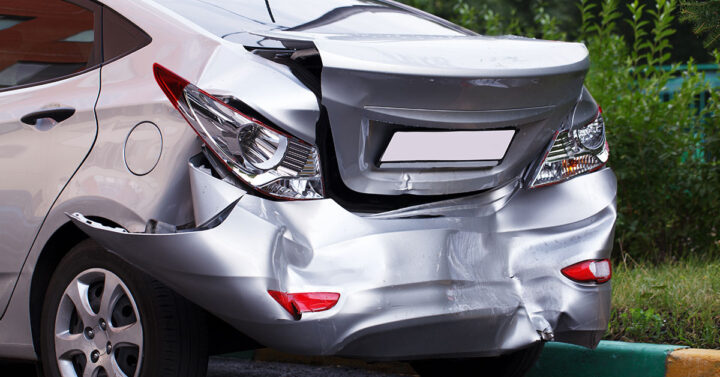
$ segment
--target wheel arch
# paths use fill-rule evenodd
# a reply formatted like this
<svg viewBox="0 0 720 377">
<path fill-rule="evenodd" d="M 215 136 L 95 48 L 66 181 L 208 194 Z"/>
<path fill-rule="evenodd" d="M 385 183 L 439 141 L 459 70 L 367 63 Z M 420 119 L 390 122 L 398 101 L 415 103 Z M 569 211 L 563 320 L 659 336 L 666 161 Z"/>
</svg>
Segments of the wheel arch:
<svg viewBox="0 0 720 377">
<path fill-rule="evenodd" d="M 29 308 L 33 348 L 38 356 L 40 353 L 40 339 L 41 315 L 47 289 L 55 269 L 64 256 L 76 245 L 90 237 L 82 231 L 69 220 L 56 229 L 54 233 L 50 236 L 40 252 L 31 278 Z M 264 347 L 263 346 L 231 326 L 221 319 L 204 309 L 200 308 L 207 316 L 210 343 L 209 353 L 214 354 L 251 350 Z M 113 227 L 123 227 L 114 221 L 98 216 L 92 216 L 88 219 Z"/>
<path fill-rule="evenodd" d="M 36 354 L 40 354 L 39 344 L 40 338 L 40 322 L 42 310 L 46 292 L 55 269 L 62 258 L 76 245 L 89 237 L 69 220 L 57 228 L 44 245 L 38 256 L 32 275 L 30 287 L 29 311 L 33 345 Z M 115 226 L 120 226 L 110 220 L 98 217 L 92 219 L 98 221 Z"/>
</svg>

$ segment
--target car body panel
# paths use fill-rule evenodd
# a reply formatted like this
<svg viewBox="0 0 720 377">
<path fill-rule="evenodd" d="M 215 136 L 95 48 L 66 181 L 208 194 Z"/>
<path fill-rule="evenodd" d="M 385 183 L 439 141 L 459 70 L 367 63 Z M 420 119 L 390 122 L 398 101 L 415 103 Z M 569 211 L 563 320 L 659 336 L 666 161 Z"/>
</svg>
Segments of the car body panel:
<svg viewBox="0 0 720 377">
<path fill-rule="evenodd" d="M 322 102 L 327 108 L 341 176 L 345 184 L 354 191 L 371 194 L 396 195 L 400 194 L 439 195 L 484 190 L 503 185 L 520 174 L 563 125 L 564 119 L 580 95 L 585 74 L 588 67 L 587 51 L 583 45 L 546 42 L 514 38 L 465 37 L 461 38 L 406 39 L 397 41 L 371 40 L 319 39 L 315 41 L 323 61 Z M 490 168 L 437 170 L 421 161 L 398 169 L 386 168 L 378 163 L 382 151 L 389 141 L 389 134 L 399 131 L 446 130 L 491 130 L 512 129 L 517 131 L 504 159 L 491 161 Z M 542 56 L 562 56 L 556 60 Z M 377 107 L 385 110 L 378 115 Z"/>
<path fill-rule="evenodd" d="M 346 38 L 358 51 L 347 51 L 337 36 L 274 30 L 243 32 L 240 27 L 223 38 L 152 1 L 105 0 L 107 4 L 153 37 L 149 45 L 102 67 L 102 88 L 96 109 L 99 126 L 95 146 L 52 206 L 26 259 L 0 327 L 0 356 L 35 360 L 31 318 L 28 314 L 34 270 L 53 234 L 71 221 L 66 214 L 81 213 L 72 220 L 102 245 L 266 346 L 307 354 L 336 354 L 374 359 L 497 355 L 548 338 L 594 347 L 609 320 L 610 285 L 577 284 L 560 275 L 560 268 L 587 259 L 610 257 L 615 215 L 616 180 L 608 168 L 542 189 L 527 189 L 520 178 L 531 161 L 537 160 L 580 96 L 586 63 L 575 44 L 572 58 L 535 68 L 545 73 L 503 76 L 495 63 L 469 76 L 440 71 L 437 61 L 428 66 L 417 59 L 433 51 L 411 51 L 420 41 L 359 37 Z M 473 195 L 374 214 L 351 213 L 332 199 L 286 202 L 269 200 L 212 176 L 189 161 L 201 151 L 202 143 L 156 84 L 151 67 L 156 62 L 212 94 L 243 101 L 278 128 L 311 143 L 316 141 L 316 128 L 328 108 L 333 135 L 352 135 L 340 143 L 345 160 L 340 174 L 358 190 L 389 195 L 400 193 L 418 195 L 486 190 Z M 424 128 L 455 129 L 487 129 L 528 125 L 523 143 L 513 143 L 508 153 L 523 152 L 511 168 L 496 167 L 494 177 L 483 176 L 489 169 L 427 175 L 410 171 L 408 180 L 399 171 L 362 178 L 363 143 L 370 120 Z M 238 42 L 248 36 L 279 49 L 302 41 L 311 41 L 323 57 L 322 94 L 314 93 L 286 66 L 257 55 Z M 161 156 L 150 173 L 138 176 L 127 169 L 124 143 L 132 129 L 144 121 L 156 125 L 162 136 Z M 297 322 L 266 293 L 268 289 L 291 291 L 335 291 L 342 294 L 338 306 L 326 312 L 307 313 Z M 197 227 L 176 233 L 152 234 L 146 230 L 150 220 Z M 225 210 L 230 212 L 218 226 L 202 227 Z M 402 49 L 407 55 L 386 56 L 392 45 Z M 375 57 L 373 64 L 362 65 L 361 51 Z M 439 54 L 441 42 L 423 38 Z M 109 230 L 100 224 L 122 227 L 127 233 Z M 452 32 L 471 35 L 459 27 L 447 26 Z M 433 97 L 422 93 L 438 89 L 443 94 Z M 474 38 L 473 43 L 507 40 Z M 339 121 L 353 123 L 338 129 Z"/>
<path fill-rule="evenodd" d="M 517 37 L 458 36 L 454 37 L 424 36 L 351 36 L 317 37 L 313 38 L 322 56 L 324 67 L 397 75 L 411 75 L 440 78 L 477 78 L 474 86 L 493 86 L 491 79 L 501 79 L 521 77 L 526 78 L 537 76 L 564 75 L 578 72 L 585 73 L 589 67 L 588 52 L 584 44 L 541 40 Z M 266 33 L 267 35 L 288 38 L 303 34 L 287 32 Z M 482 102 L 474 105 L 466 104 L 473 107 L 487 107 L 486 103 Z M 496 86 L 502 87 L 503 82 L 499 81 Z M 550 103 L 551 98 L 542 98 Z"/>
<path fill-rule="evenodd" d="M 275 63 L 249 52 L 241 46 L 233 43 L 226 47 L 217 50 L 208 63 L 205 71 L 198 81 L 197 85 L 213 95 L 220 97 L 231 97 L 241 101 L 261 114 L 273 124 L 291 134 L 309 143 L 315 143 L 316 127 L 320 114 L 320 107 L 317 97 L 301 82 L 295 77 L 287 66 Z"/>
<path fill-rule="evenodd" d="M 66 212 L 81 211 L 91 216 L 106 219 L 133 231 L 143 231 L 148 220 L 152 218 L 179 224 L 193 220 L 189 181 L 183 163 L 200 149 L 195 134 L 175 111 L 155 82 L 152 72 L 152 64 L 158 60 L 164 62 L 183 61 L 182 57 L 194 58 L 196 62 L 206 61 L 218 44 L 212 36 L 177 19 L 170 13 L 162 18 L 163 10 L 151 2 L 108 1 L 103 2 L 125 16 L 153 37 L 152 43 L 128 56 L 105 65 L 95 73 L 99 82 L 102 70 L 102 88 L 101 97 L 95 92 L 91 106 L 98 102 L 97 111 L 99 123 L 95 145 L 71 180 L 62 191 L 46 218 L 25 261 L 15 289 L 0 324 L 0 355 L 21 359 L 37 359 L 28 311 L 34 269 L 48 240 L 67 222 Z M 161 128 L 164 144 L 160 159 L 151 173 L 137 177 L 126 168 L 123 155 L 125 139 L 134 126 L 143 121 L 149 121 Z M 199 77 L 202 67 L 188 61 L 184 66 L 170 65 L 189 77 Z M 184 38 L 183 50 L 178 51 L 174 36 Z M 173 157 L 183 161 L 179 170 Z M 166 202 L 157 200 L 164 194 Z M 141 189 L 147 190 L 140 196 Z"/>
<path fill-rule="evenodd" d="M 94 107 L 100 88 L 99 68 L 77 76 L 50 83 L 8 91 L 0 92 L 0 170 L 5 177 L 0 180 L 0 267 L 0 319 L 4 312 L 22 266 L 46 215 L 58 196 L 82 162 L 92 147 L 97 131 Z M 37 110 L 67 107 L 75 109 L 75 113 L 68 119 L 55 125 L 47 118 L 39 121 L 38 126 L 27 125 L 19 120 L 24 116 Z"/>
<path fill-rule="evenodd" d="M 331 200 L 300 202 L 271 202 L 243 194 L 223 223 L 214 228 L 167 234 L 136 234 L 106 228 L 79 215 L 72 216 L 76 224 L 104 246 L 158 278 L 262 344 L 290 352 L 309 354 L 334 354 L 375 359 L 398 359 L 447 355 L 495 355 L 545 339 L 557 338 L 594 348 L 609 320 L 610 285 L 577 284 L 560 275 L 560 268 L 583 260 L 609 258 L 615 221 L 615 177 L 608 168 L 558 185 L 536 190 L 519 190 L 500 209 L 489 193 L 436 205 L 433 215 L 441 208 L 442 217 L 420 218 L 402 213 L 376 217 L 359 216 L 343 209 Z M 339 292 L 342 300 L 328 312 L 307 313 L 297 321 L 267 294 L 268 289 L 289 292 Z M 573 332 L 594 334 L 586 339 L 571 338 Z M 592 191 L 593 201 L 587 201 L 587 192 Z"/>
<path fill-rule="evenodd" d="M 302 41 L 309 43 L 308 49 L 317 49 L 322 61 L 321 86 L 321 105 L 327 109 L 340 175 L 345 186 L 358 193 L 388 195 L 444 195 L 484 190 L 503 185 L 522 173 L 563 125 L 563 121 L 582 93 L 584 77 L 589 67 L 588 51 L 582 44 L 513 37 L 485 37 L 452 29 L 431 17 L 389 3 L 373 2 L 364 5 L 351 1 L 346 6 L 328 10 L 329 5 L 306 11 L 317 17 L 312 21 L 296 25 L 303 16 L 280 17 L 272 23 L 267 14 L 247 12 L 248 4 L 216 0 L 207 3 L 185 0 L 179 3 L 162 2 L 222 38 L 247 43 L 249 36 L 238 37 L 237 33 L 248 33 L 265 39 L 258 51 L 268 48 L 290 48 Z M 412 131 L 425 128 L 432 130 L 476 130 L 504 128 L 518 130 L 506 158 L 475 164 L 481 169 L 467 169 L 468 165 L 461 162 L 442 172 L 433 161 L 419 161 L 415 164 L 390 167 L 380 166 L 378 161 L 392 134 L 399 129 Z M 379 13 L 403 14 L 405 20 L 385 31 L 378 25 L 353 21 L 358 15 L 373 16 Z M 210 23 L 202 14 L 210 4 L 222 16 L 217 23 Z M 542 117 L 518 118 L 519 113 L 548 108 Z M 428 27 L 425 35 L 414 29 L 413 22 L 425 23 Z M 277 2 L 268 8 L 285 11 L 285 2 Z M 372 108 L 390 109 L 379 117 Z M 296 127 L 290 126 L 288 132 L 307 136 L 310 132 L 293 133 Z M 406 111 L 403 117 L 393 117 L 392 112 Z M 426 115 L 434 112 L 440 115 L 434 117 Z"/>
<path fill-rule="evenodd" d="M 143 231 L 150 218 L 177 225 L 193 221 L 193 207 L 186 164 L 189 158 L 200 150 L 200 144 L 194 132 L 175 110 L 155 82 L 151 66 L 158 61 L 195 82 L 201 82 L 219 95 L 231 93 L 253 104 L 256 97 L 272 111 L 271 118 L 282 124 L 296 124 L 314 128 L 313 116 L 317 117 L 317 101 L 310 91 L 299 92 L 297 79 L 274 80 L 275 84 L 288 86 L 285 91 L 294 102 L 302 104 L 296 109 L 271 101 L 267 93 L 246 90 L 246 84 L 236 81 L 233 86 L 224 85 L 214 77 L 203 79 L 205 65 L 217 66 L 215 74 L 228 66 L 230 60 L 237 64 L 239 59 L 253 61 L 264 60 L 246 51 L 242 46 L 228 42 L 225 53 L 215 53 L 223 41 L 152 2 L 134 2 L 107 0 L 105 4 L 122 14 L 152 37 L 151 44 L 126 57 L 106 64 L 94 74 L 99 83 L 102 69 L 102 91 L 98 99 L 97 88 L 90 107 L 97 101 L 97 114 L 100 125 L 95 146 L 55 202 L 37 236 L 32 248 L 25 251 L 18 267 L 22 269 L 15 291 L 6 296 L 10 300 L 5 314 L 0 322 L 0 355 L 22 359 L 35 359 L 30 319 L 27 313 L 34 267 L 45 245 L 55 232 L 69 221 L 64 213 L 78 211 L 95 218 L 108 219 L 131 231 Z M 156 166 L 150 173 L 138 176 L 129 171 L 125 163 L 124 146 L 128 135 L 136 125 L 143 122 L 151 122 L 159 128 L 163 139 L 162 152 Z M 248 76 L 258 80 L 265 75 L 271 78 L 284 75 L 288 68 L 275 64 L 270 67 L 249 64 Z"/>
</svg>

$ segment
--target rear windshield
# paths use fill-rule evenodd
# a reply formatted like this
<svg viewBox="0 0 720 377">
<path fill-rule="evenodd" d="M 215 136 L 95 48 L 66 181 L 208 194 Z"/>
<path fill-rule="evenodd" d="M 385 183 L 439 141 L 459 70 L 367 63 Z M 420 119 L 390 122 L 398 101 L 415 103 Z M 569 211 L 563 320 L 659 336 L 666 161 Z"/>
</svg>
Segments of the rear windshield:
<svg viewBox="0 0 720 377">
<path fill-rule="evenodd" d="M 451 36 L 466 35 L 463 31 L 452 24 L 418 13 L 414 13 L 396 5 L 374 0 L 155 0 L 164 6 L 178 13 L 211 32 L 221 37 L 238 32 L 266 31 L 275 30 L 306 32 L 324 34 L 356 34 L 377 35 L 381 34 Z"/>
</svg>

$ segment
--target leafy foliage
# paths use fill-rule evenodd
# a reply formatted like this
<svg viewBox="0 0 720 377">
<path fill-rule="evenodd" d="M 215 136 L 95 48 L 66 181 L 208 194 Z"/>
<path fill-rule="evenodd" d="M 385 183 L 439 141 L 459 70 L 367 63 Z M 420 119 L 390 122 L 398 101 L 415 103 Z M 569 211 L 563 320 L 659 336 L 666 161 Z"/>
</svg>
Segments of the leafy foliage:
<svg viewBox="0 0 720 377">
<path fill-rule="evenodd" d="M 720 0 L 690 1 L 685 0 L 682 4 L 682 20 L 691 22 L 694 26 L 694 31 L 699 34 L 703 34 L 707 35 L 706 42 L 706 47 L 716 46 L 720 46 Z"/>
<path fill-rule="evenodd" d="M 633 18 L 625 20 L 634 29 L 633 40 L 627 42 L 615 32 L 617 17 L 617 0 L 603 0 L 599 15 L 585 14 L 587 34 L 585 39 L 591 53 L 592 67 L 585 83 L 605 109 L 608 122 L 608 137 L 613 155 L 611 163 L 619 180 L 619 216 L 616 237 L 619 252 L 660 261 L 670 257 L 680 257 L 692 253 L 717 253 L 720 249 L 717 234 L 719 224 L 717 214 L 720 210 L 720 173 L 718 157 L 718 127 L 720 123 L 720 104 L 717 92 L 712 90 L 691 60 L 683 71 L 678 64 L 663 70 L 670 57 L 668 39 L 674 32 L 672 27 L 676 1 L 658 0 L 654 9 L 646 9 L 637 0 L 627 4 Z M 668 82 L 678 76 L 682 77 L 682 85 L 667 99 Z M 697 99 L 703 92 L 710 96 L 708 106 L 698 109 Z"/>
<path fill-rule="evenodd" d="M 670 40 L 674 33 L 678 8 L 677 0 L 632 1 L 608 0 L 579 0 L 576 4 L 580 26 L 571 34 L 544 7 L 536 7 L 532 23 L 522 22 L 511 12 L 497 12 L 485 5 L 479 5 L 469 0 L 457 0 L 448 8 L 441 8 L 441 15 L 468 28 L 487 34 L 521 34 L 552 39 L 565 39 L 568 35 L 575 35 L 589 47 L 592 65 L 585 82 L 587 87 L 603 107 L 611 151 L 610 163 L 618 178 L 618 218 L 616 234 L 616 256 L 648 259 L 655 261 L 680 258 L 690 254 L 720 255 L 720 120 L 720 92 L 712 89 L 702 73 L 692 60 L 685 65 L 668 65 L 672 48 Z M 431 12 L 447 2 L 427 0 L 406 0 Z M 707 97 L 707 105 L 701 109 L 697 101 L 701 95 Z M 682 83 L 671 93 L 668 87 L 682 77 Z M 618 31 L 621 27 L 631 28 L 629 36 Z M 720 54 L 715 52 L 715 59 L 720 65 Z"/>
<path fill-rule="evenodd" d="M 572 2 L 561 0 L 403 0 L 403 2 L 447 19 L 469 29 L 474 30 L 486 35 L 492 35 L 511 34 L 543 37 L 547 39 L 561 39 L 568 35 L 568 30 L 574 30 L 577 26 L 577 21 L 574 17 L 577 11 Z M 556 15 L 562 15 L 562 19 L 558 19 Z M 577 32 L 570 35 L 576 36 Z"/>
</svg>

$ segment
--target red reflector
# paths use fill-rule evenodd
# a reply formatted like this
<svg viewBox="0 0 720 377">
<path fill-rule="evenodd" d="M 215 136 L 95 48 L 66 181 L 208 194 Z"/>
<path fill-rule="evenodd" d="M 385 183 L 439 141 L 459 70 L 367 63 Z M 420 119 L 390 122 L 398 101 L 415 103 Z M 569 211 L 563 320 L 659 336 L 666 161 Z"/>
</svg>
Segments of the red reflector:
<svg viewBox="0 0 720 377">
<path fill-rule="evenodd" d="M 612 276 L 612 270 L 610 261 L 606 258 L 601 260 L 588 260 L 563 268 L 561 271 L 565 276 L 575 281 L 582 282 L 588 282 L 603 283 L 610 280 Z"/>
<path fill-rule="evenodd" d="M 340 293 L 324 292 L 300 293 L 289 293 L 270 290 L 267 292 L 284 308 L 298 320 L 304 312 L 318 312 L 328 310 L 336 305 L 340 297 Z"/>
</svg>

